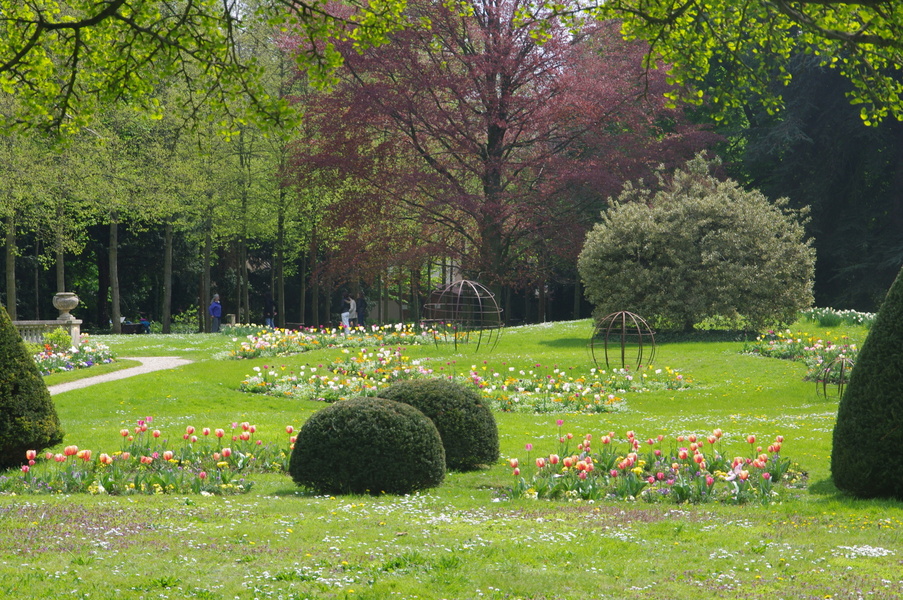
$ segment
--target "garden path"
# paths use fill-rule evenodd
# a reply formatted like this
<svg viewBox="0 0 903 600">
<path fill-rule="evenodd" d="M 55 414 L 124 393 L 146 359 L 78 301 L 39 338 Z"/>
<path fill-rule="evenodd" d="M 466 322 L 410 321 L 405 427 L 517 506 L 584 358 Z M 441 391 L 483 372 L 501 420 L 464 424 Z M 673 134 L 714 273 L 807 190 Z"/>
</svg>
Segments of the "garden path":
<svg viewBox="0 0 903 600">
<path fill-rule="evenodd" d="M 191 363 L 191 360 L 175 357 L 121 357 L 130 360 L 140 361 L 141 365 L 101 375 L 85 378 L 70 382 L 49 386 L 49 390 L 52 395 L 97 384 L 160 370 L 170 369 Z"/>
</svg>

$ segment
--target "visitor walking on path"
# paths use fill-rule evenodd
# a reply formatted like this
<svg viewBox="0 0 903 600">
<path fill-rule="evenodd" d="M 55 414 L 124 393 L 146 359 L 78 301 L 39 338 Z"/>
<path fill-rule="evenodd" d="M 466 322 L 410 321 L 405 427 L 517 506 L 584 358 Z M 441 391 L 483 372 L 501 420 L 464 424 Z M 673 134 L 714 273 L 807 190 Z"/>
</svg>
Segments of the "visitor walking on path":
<svg viewBox="0 0 903 600">
<path fill-rule="evenodd" d="M 222 314 L 222 308 L 220 302 L 219 294 L 214 294 L 210 305 L 208 309 L 209 314 L 211 317 L 211 332 L 216 333 L 220 331 L 220 325 Z"/>
</svg>

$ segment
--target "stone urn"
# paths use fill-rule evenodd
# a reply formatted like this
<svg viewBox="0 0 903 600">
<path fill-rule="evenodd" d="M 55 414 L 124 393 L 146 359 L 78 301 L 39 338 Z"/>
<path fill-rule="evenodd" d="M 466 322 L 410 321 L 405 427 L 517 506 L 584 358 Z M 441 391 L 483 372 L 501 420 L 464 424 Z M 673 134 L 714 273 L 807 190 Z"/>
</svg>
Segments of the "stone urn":
<svg viewBox="0 0 903 600">
<path fill-rule="evenodd" d="M 75 317 L 69 312 L 77 307 L 80 301 L 77 295 L 72 292 L 59 292 L 54 295 L 52 303 L 54 307 L 58 309 L 60 313 L 57 319 L 62 321 L 75 320 Z"/>
</svg>

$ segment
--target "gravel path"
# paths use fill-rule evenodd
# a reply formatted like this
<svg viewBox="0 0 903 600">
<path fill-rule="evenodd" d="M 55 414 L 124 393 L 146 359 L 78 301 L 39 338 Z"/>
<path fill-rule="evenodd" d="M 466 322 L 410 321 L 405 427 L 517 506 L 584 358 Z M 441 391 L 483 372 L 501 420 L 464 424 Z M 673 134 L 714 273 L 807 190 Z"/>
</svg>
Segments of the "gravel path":
<svg viewBox="0 0 903 600">
<path fill-rule="evenodd" d="M 81 379 L 66 383 L 49 386 L 49 390 L 52 395 L 97 384 L 161 370 L 170 369 L 191 363 L 191 360 L 175 357 L 121 357 L 125 359 L 139 361 L 142 365 L 100 375 Z"/>
</svg>

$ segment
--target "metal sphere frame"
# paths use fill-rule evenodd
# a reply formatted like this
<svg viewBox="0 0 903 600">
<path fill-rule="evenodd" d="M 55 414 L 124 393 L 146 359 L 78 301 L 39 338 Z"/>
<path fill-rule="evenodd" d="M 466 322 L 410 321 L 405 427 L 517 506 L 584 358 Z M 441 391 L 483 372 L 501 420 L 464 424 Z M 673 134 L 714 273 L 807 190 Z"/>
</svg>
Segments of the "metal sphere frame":
<svg viewBox="0 0 903 600">
<path fill-rule="evenodd" d="M 441 335 L 447 342 L 449 334 L 456 350 L 460 339 L 462 344 L 469 344 L 471 335 L 476 335 L 476 351 L 480 350 L 481 345 L 488 345 L 491 352 L 499 341 L 502 325 L 502 312 L 492 292 L 478 282 L 464 279 L 437 287 L 430 295 L 429 300 L 423 307 L 424 323 L 439 326 L 440 331 L 435 337 L 437 345 Z"/>
<path fill-rule="evenodd" d="M 643 364 L 653 364 L 656 348 L 654 332 L 645 319 L 629 311 L 619 311 L 605 316 L 597 321 L 590 342 L 590 348 L 594 364 L 598 365 L 596 354 L 597 339 L 601 338 L 603 343 L 605 363 L 607 368 L 611 368 L 611 363 L 609 355 L 609 346 L 613 333 L 617 338 L 620 349 L 621 368 L 625 370 L 628 366 L 627 359 L 627 346 L 632 343 L 637 344 L 636 369 L 640 369 Z M 644 363 L 645 352 L 648 347 L 648 363 Z"/>
<path fill-rule="evenodd" d="M 842 398 L 846 387 L 849 381 L 849 377 L 855 363 L 851 358 L 841 355 L 834 358 L 826 364 L 823 368 L 819 369 L 816 379 L 816 394 L 829 398 L 829 387 L 832 388 L 836 387 L 838 399 Z M 837 371 L 837 381 L 833 382 L 829 381 L 831 373 Z"/>
</svg>

